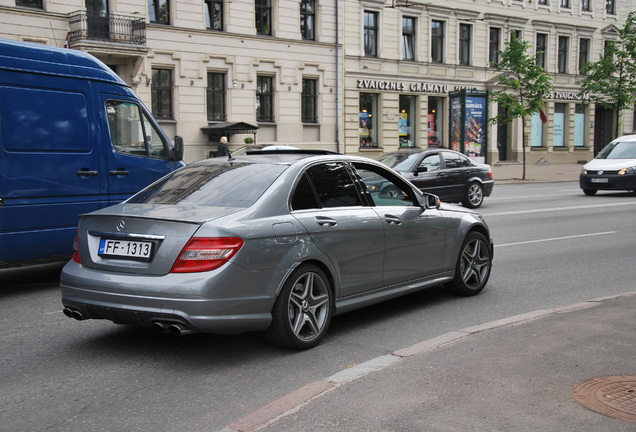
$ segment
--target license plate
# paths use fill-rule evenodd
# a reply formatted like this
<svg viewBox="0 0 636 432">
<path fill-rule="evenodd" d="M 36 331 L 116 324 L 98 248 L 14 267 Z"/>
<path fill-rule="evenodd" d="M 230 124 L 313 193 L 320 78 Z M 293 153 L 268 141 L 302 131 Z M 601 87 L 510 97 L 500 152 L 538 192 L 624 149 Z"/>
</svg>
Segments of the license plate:
<svg viewBox="0 0 636 432">
<path fill-rule="evenodd" d="M 608 179 L 606 178 L 593 178 L 589 181 L 591 181 L 591 183 L 608 183 Z"/>
<path fill-rule="evenodd" d="M 153 243 L 145 241 L 134 241 L 119 239 L 108 239 L 102 238 L 100 242 L 98 254 L 102 256 L 120 257 L 133 259 L 146 260 L 150 260 L 152 255 Z"/>
</svg>

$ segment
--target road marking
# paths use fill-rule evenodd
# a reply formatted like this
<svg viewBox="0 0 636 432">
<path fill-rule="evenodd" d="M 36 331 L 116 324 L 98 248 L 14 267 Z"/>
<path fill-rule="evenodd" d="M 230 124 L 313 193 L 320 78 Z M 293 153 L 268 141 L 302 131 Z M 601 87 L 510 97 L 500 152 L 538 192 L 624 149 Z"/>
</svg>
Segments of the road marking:
<svg viewBox="0 0 636 432">
<path fill-rule="evenodd" d="M 571 236 L 559 237 L 543 239 L 526 241 L 495 245 L 495 247 L 502 247 L 520 245 L 553 241 L 581 238 L 604 235 L 612 234 L 616 234 L 618 231 L 610 231 L 606 232 L 592 233 L 587 234 L 575 235 Z"/>
<path fill-rule="evenodd" d="M 498 216 L 517 215 L 524 214 L 539 213 L 561 211 L 576 210 L 580 210 L 596 208 L 604 208 L 616 206 L 621 206 L 636 205 L 636 201 L 632 201 L 628 202 L 609 203 L 590 205 L 565 207 L 547 208 L 527 210 L 523 210 L 500 212 L 489 213 L 485 212 L 481 212 L 482 215 L 487 217 Z"/>
</svg>

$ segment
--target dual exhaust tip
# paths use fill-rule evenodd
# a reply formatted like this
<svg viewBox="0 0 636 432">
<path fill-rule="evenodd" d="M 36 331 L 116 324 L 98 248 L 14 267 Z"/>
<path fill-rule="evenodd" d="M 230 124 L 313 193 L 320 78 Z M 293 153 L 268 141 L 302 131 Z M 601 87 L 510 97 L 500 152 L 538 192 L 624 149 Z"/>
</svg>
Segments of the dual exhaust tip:
<svg viewBox="0 0 636 432">
<path fill-rule="evenodd" d="M 160 333 L 168 333 L 177 336 L 182 336 L 196 332 L 184 325 L 175 323 L 168 323 L 156 321 L 152 323 L 152 329 Z"/>
<path fill-rule="evenodd" d="M 193 333 L 195 333 L 195 331 L 182 324 L 174 323 L 169 323 L 156 321 L 152 323 L 152 329 L 160 333 L 168 333 L 177 336 L 181 336 Z M 62 310 L 65 316 L 81 321 L 87 319 L 79 310 L 66 307 Z"/>
<path fill-rule="evenodd" d="M 81 321 L 85 319 L 86 319 L 80 311 L 78 310 L 65 307 L 63 310 L 63 312 L 67 317 L 77 319 L 75 320 Z"/>
</svg>

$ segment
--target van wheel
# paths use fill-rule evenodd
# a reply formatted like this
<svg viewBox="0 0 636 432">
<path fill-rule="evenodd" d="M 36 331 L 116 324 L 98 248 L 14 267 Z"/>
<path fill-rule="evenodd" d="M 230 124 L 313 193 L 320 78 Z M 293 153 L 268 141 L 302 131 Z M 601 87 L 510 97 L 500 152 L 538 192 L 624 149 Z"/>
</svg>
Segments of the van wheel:
<svg viewBox="0 0 636 432">
<path fill-rule="evenodd" d="M 483 290 L 490 276 L 492 264 L 492 254 L 489 242 L 483 234 L 475 231 L 470 231 L 464 240 L 457 261 L 454 280 L 446 284 L 446 288 L 451 292 L 457 295 L 464 296 L 472 296 L 477 294 Z"/>
<path fill-rule="evenodd" d="M 583 189 L 583 193 L 587 196 L 592 196 L 596 195 L 597 191 L 598 190 L 592 189 Z"/>
<path fill-rule="evenodd" d="M 480 207 L 483 203 L 484 195 L 483 187 L 480 183 L 476 182 L 472 182 L 468 187 L 466 191 L 464 199 L 462 201 L 463 206 L 468 208 L 473 209 Z"/>
<path fill-rule="evenodd" d="M 333 311 L 333 296 L 331 287 L 327 277 L 321 269 L 314 265 L 306 264 L 295 270 L 285 283 L 275 302 L 272 312 L 272 324 L 264 333 L 266 340 L 275 345 L 283 347 L 301 350 L 308 349 L 318 345 L 325 335 L 330 324 Z"/>
</svg>

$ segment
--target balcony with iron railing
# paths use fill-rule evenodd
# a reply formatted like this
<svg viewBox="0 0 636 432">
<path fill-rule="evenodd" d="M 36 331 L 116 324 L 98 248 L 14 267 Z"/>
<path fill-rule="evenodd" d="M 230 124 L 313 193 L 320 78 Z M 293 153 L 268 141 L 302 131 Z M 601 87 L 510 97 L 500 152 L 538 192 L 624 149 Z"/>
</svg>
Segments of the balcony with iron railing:
<svg viewBox="0 0 636 432">
<path fill-rule="evenodd" d="M 120 15 L 110 14 L 105 15 L 89 13 L 85 11 L 77 11 L 69 14 L 69 41 L 72 47 L 74 43 L 85 41 L 97 41 L 133 45 L 146 45 L 146 24 L 145 19 Z"/>
</svg>

